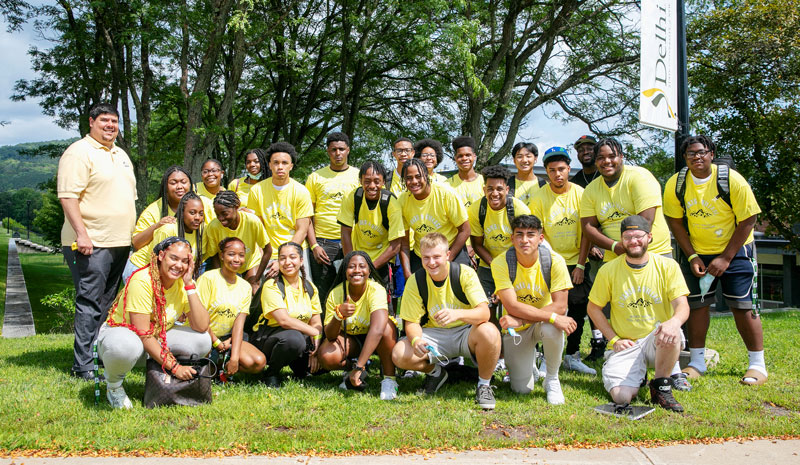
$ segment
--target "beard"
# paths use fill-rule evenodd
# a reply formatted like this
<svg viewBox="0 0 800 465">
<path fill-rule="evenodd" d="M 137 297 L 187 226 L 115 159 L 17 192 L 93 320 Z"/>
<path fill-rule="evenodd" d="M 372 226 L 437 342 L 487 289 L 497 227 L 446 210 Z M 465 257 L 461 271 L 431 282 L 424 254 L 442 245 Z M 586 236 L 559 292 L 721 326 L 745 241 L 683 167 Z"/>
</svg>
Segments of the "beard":
<svg viewBox="0 0 800 465">
<path fill-rule="evenodd" d="M 643 245 L 643 246 L 637 248 L 633 250 L 630 250 L 626 249 L 626 255 L 631 258 L 637 259 L 643 257 L 647 251 L 647 245 Z"/>
</svg>

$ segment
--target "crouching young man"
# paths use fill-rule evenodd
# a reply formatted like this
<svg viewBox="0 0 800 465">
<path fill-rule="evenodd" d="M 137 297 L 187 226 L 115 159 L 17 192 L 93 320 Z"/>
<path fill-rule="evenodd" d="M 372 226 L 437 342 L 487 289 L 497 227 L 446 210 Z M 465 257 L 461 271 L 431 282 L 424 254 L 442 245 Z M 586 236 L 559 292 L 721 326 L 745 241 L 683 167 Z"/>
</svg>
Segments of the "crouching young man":
<svg viewBox="0 0 800 465">
<path fill-rule="evenodd" d="M 589 297 L 588 314 L 597 327 L 609 341 L 602 371 L 603 384 L 616 404 L 628 404 L 638 393 L 645 380 L 648 367 L 655 366 L 655 378 L 650 383 L 651 402 L 669 410 L 682 413 L 683 407 L 673 396 L 670 374 L 678 359 L 682 343 L 681 327 L 689 315 L 687 296 L 689 292 L 678 265 L 674 260 L 646 251 L 652 239 L 650 222 L 637 214 L 624 219 L 621 224 L 621 242 L 625 253 L 605 265 L 599 270 Z M 610 323 L 602 313 L 602 307 L 611 302 Z"/>
<path fill-rule="evenodd" d="M 506 367 L 508 367 L 511 387 L 514 392 L 526 394 L 532 391 L 535 384 L 533 369 L 537 343 L 542 341 L 547 367 L 544 386 L 548 403 L 556 405 L 565 403 L 558 375 L 564 344 L 564 332 L 571 333 L 576 329 L 578 323 L 566 315 L 569 290 L 572 286 L 567 266 L 562 256 L 541 245 L 544 239 L 541 221 L 534 215 L 522 215 L 514 218 L 511 223 L 513 248 L 494 259 L 491 265 L 492 275 L 496 284 L 496 293 L 503 305 L 504 313 L 499 322 L 504 330 L 514 329 L 503 335 Z"/>
<path fill-rule="evenodd" d="M 499 332 L 494 325 L 488 322 L 490 314 L 487 299 L 474 270 L 469 267 L 448 261 L 449 242 L 441 233 L 430 233 L 420 239 L 420 247 L 423 269 L 417 271 L 407 282 L 401 303 L 399 316 L 404 320 L 406 337 L 398 342 L 393 351 L 392 358 L 395 366 L 402 369 L 420 371 L 426 373 L 424 389 L 427 394 L 434 394 L 448 379 L 447 370 L 437 362 L 461 356 L 468 357 L 477 365 L 479 373 L 476 401 L 482 409 L 491 409 L 495 408 L 495 400 L 490 381 L 500 353 L 501 341 Z"/>
</svg>

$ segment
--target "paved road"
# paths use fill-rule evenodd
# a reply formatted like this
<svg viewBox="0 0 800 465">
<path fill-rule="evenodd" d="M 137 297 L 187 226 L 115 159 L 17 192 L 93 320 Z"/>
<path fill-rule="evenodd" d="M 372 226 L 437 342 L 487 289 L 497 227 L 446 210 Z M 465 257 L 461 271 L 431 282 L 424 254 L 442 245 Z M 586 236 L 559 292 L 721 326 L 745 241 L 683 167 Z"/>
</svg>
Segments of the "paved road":
<svg viewBox="0 0 800 465">
<path fill-rule="evenodd" d="M 208 464 L 235 465 L 393 465 L 422 464 L 481 465 L 520 463 L 556 465 L 560 464 L 615 465 L 636 464 L 649 465 L 714 464 L 795 465 L 800 464 L 800 440 L 758 440 L 715 444 L 675 445 L 649 448 L 641 447 L 624 447 L 609 449 L 582 449 L 559 451 L 542 449 L 506 450 L 434 454 L 427 456 L 414 455 L 398 456 L 359 456 L 324 458 L 303 456 L 285 457 L 272 457 L 256 456 L 200 459 L 194 458 L 93 458 L 83 457 L 61 458 L 10 458 L 0 459 L 0 465 L 73 465 L 80 464 L 121 465 L 202 465 Z"/>
</svg>

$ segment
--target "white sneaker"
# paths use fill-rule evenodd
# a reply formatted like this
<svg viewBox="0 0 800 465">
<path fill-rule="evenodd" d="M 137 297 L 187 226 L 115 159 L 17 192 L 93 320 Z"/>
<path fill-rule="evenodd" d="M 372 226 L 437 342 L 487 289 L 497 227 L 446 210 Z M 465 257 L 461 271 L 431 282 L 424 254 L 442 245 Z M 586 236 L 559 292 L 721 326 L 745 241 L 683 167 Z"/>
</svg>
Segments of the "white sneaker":
<svg viewBox="0 0 800 465">
<path fill-rule="evenodd" d="M 580 373 L 592 375 L 597 375 L 596 370 L 590 367 L 583 363 L 580 357 L 580 353 L 577 351 L 574 355 L 566 354 L 563 360 L 562 365 L 566 370 L 575 371 Z"/>
<path fill-rule="evenodd" d="M 381 385 L 380 400 L 395 400 L 398 396 L 398 386 L 397 382 L 393 379 L 389 378 L 385 378 L 381 381 Z"/>
<path fill-rule="evenodd" d="M 411 370 L 406 370 L 401 377 L 401 378 L 405 379 L 409 379 L 417 377 L 423 376 L 423 373 L 417 371 Z"/>
<path fill-rule="evenodd" d="M 128 397 L 123 387 L 119 386 L 120 387 L 114 388 L 107 387 L 107 398 L 113 408 L 118 409 L 133 409 L 132 403 Z"/>
<path fill-rule="evenodd" d="M 560 405 L 565 403 L 565 399 L 561 388 L 559 379 L 556 377 L 552 377 L 546 376 L 543 384 L 545 390 L 548 403 L 552 405 Z"/>
<path fill-rule="evenodd" d="M 504 358 L 499 358 L 495 368 L 495 373 L 498 373 L 503 371 L 507 369 L 505 363 Z"/>
</svg>

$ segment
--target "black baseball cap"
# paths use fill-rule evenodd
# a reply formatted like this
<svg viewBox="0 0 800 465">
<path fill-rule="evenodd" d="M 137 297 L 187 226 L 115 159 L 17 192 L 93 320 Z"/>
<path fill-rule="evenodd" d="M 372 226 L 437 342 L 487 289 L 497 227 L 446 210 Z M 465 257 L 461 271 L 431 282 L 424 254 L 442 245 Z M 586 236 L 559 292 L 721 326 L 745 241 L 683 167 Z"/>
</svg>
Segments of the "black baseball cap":
<svg viewBox="0 0 800 465">
<path fill-rule="evenodd" d="M 590 135 L 581 135 L 574 144 L 573 146 L 577 149 L 580 145 L 587 143 L 593 144 L 593 145 L 597 143 L 597 139 L 594 136 Z"/>
<path fill-rule="evenodd" d="M 643 217 L 639 215 L 632 215 L 625 218 L 621 223 L 621 233 L 631 230 L 640 230 L 650 234 L 651 231 L 651 226 L 649 221 Z"/>
</svg>

